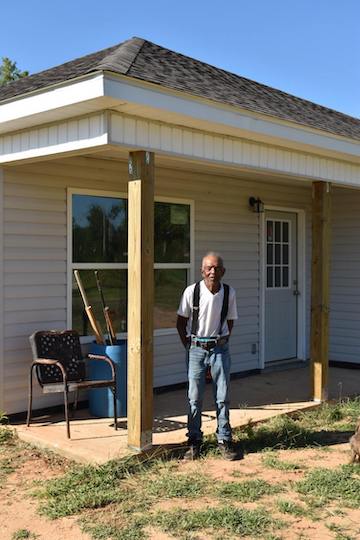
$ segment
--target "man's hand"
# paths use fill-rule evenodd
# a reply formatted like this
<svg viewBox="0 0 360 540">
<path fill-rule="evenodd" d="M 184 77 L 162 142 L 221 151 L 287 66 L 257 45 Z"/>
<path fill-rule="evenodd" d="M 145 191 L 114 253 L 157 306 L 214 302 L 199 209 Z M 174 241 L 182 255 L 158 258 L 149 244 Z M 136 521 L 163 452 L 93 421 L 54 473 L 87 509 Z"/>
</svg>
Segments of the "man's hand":
<svg viewBox="0 0 360 540">
<path fill-rule="evenodd" d="M 185 348 L 189 342 L 189 338 L 188 340 L 186 333 L 186 330 L 188 319 L 179 315 L 177 317 L 177 323 L 176 325 L 179 336 Z"/>
</svg>

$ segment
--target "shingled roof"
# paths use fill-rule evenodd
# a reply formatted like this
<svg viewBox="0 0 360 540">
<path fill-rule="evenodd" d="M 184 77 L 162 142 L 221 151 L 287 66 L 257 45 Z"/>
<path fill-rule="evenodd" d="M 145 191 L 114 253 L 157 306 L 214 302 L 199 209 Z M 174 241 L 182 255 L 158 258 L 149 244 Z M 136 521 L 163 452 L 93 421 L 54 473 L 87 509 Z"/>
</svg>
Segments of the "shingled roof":
<svg viewBox="0 0 360 540">
<path fill-rule="evenodd" d="M 140 38 L 135 37 L 120 44 L 21 79 L 0 88 L 0 101 L 19 96 L 88 74 L 101 71 L 110 71 L 172 89 L 191 94 L 225 104 L 245 109 L 354 139 L 360 140 L 360 119 L 355 118 L 226 71 L 197 60 L 172 51 Z"/>
</svg>

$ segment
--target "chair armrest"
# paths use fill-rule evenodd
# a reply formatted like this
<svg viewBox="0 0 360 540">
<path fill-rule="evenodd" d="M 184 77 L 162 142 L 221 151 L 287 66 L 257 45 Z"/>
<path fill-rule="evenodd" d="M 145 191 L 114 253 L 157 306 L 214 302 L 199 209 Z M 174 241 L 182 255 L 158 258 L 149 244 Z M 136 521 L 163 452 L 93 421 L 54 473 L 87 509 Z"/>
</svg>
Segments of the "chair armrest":
<svg viewBox="0 0 360 540">
<path fill-rule="evenodd" d="M 107 356 L 103 355 L 92 354 L 88 354 L 88 357 L 86 358 L 93 360 L 104 361 L 110 365 L 112 373 L 112 377 L 114 381 L 116 381 L 116 377 L 115 366 L 114 362 Z"/>
<path fill-rule="evenodd" d="M 38 359 L 33 360 L 31 368 L 35 367 L 37 365 L 42 365 L 57 366 L 60 370 L 62 374 L 64 384 L 67 384 L 67 375 L 65 370 L 62 364 L 57 360 L 52 359 L 36 358 Z"/>
<path fill-rule="evenodd" d="M 50 359 L 38 358 L 33 361 L 33 364 L 50 365 L 54 365 L 58 364 L 58 361 L 56 360 Z"/>
</svg>

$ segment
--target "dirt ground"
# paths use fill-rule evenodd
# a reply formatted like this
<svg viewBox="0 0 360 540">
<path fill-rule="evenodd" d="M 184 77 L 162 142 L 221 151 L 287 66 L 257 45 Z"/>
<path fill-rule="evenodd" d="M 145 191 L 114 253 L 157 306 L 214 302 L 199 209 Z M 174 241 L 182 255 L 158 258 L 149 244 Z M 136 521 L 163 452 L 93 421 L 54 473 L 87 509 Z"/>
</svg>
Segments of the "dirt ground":
<svg viewBox="0 0 360 540">
<path fill-rule="evenodd" d="M 52 521 L 37 514 L 38 501 L 30 495 L 36 481 L 54 477 L 63 473 L 66 463 L 53 463 L 35 451 L 27 450 L 23 451 L 14 471 L 7 476 L 0 488 L 0 540 L 13 540 L 15 532 L 24 529 L 30 532 L 32 536 L 26 537 L 41 540 L 90 540 L 90 537 L 82 532 L 77 524 L 77 517 L 65 518 Z M 213 476 L 213 480 L 232 481 L 258 478 L 273 483 L 288 483 L 302 479 L 305 470 L 317 467 L 335 468 L 349 461 L 349 448 L 347 443 L 334 445 L 329 449 L 302 449 L 278 451 L 279 459 L 294 462 L 305 467 L 288 471 L 266 468 L 262 462 L 264 454 L 260 453 L 247 454 L 242 461 L 228 462 L 218 458 L 209 458 L 192 463 L 180 462 L 180 473 L 199 473 Z M 271 509 L 272 516 L 287 521 L 288 528 L 279 530 L 277 538 L 288 540 L 333 540 L 349 538 L 353 539 L 360 538 L 360 510 L 341 508 L 343 513 L 339 516 L 338 507 L 329 505 L 322 513 L 321 519 L 316 520 L 277 513 Z M 182 506 L 188 509 L 201 509 L 206 507 L 209 501 L 205 500 L 177 500 L 159 502 L 158 508 L 169 509 Z M 173 538 L 166 534 L 149 528 L 147 531 L 151 540 L 164 540 Z M 294 491 L 274 496 L 302 503 Z M 262 506 L 273 507 L 274 497 L 261 499 Z M 256 503 L 236 503 L 245 508 L 254 508 Z M 336 536 L 335 527 L 340 527 L 343 536 Z M 328 529 L 329 524 L 334 524 L 333 530 Z"/>
</svg>

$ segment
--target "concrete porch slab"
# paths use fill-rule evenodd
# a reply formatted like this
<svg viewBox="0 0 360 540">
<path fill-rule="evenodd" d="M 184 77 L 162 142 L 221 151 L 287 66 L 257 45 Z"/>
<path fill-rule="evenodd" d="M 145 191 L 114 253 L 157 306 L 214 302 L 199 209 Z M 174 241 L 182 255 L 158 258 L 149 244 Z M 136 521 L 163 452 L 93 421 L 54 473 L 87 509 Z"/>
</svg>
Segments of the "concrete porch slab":
<svg viewBox="0 0 360 540">
<path fill-rule="evenodd" d="M 62 416 L 36 417 L 28 429 L 24 423 L 14 425 L 20 439 L 40 447 L 51 449 L 68 458 L 85 463 L 103 463 L 110 459 L 119 458 L 131 454 L 127 446 L 127 431 L 126 418 L 119 418 L 117 432 L 113 427 L 111 418 L 92 418 L 86 410 L 79 410 L 70 424 L 72 440 L 67 440 L 65 424 Z M 291 413 L 312 408 L 318 405 L 309 400 L 310 375 L 308 366 L 259 374 L 233 380 L 231 384 L 232 405 L 231 412 L 231 423 L 233 428 L 247 425 L 249 421 L 257 423 L 278 415 Z M 154 395 L 154 424 L 153 443 L 157 446 L 172 447 L 186 442 L 186 389 L 182 389 Z M 340 368 L 330 368 L 329 399 L 337 399 L 357 395 L 359 391 L 359 370 Z M 203 414 L 203 429 L 205 436 L 216 431 L 216 420 L 213 407 L 211 385 L 207 385 Z"/>
</svg>

